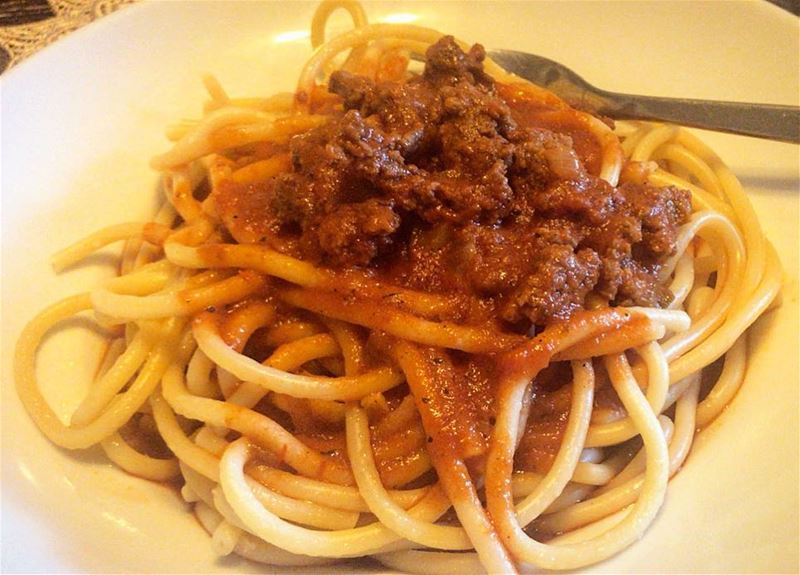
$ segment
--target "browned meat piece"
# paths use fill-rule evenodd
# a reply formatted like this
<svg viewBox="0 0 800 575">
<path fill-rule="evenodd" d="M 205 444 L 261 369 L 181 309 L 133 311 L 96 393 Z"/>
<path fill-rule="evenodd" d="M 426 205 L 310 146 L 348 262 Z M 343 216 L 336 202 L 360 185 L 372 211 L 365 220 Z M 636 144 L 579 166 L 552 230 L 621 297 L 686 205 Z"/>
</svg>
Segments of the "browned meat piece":
<svg viewBox="0 0 800 575">
<path fill-rule="evenodd" d="M 672 187 L 660 188 L 645 184 L 637 184 L 630 183 L 622 185 L 619 189 L 625 196 L 635 217 L 642 221 L 642 244 L 638 247 L 638 255 L 651 257 L 655 259 L 670 255 L 674 250 L 677 230 L 678 226 L 687 220 L 691 212 L 691 202 L 689 194 L 685 191 Z"/>
<path fill-rule="evenodd" d="M 317 228 L 310 234 L 323 252 L 330 255 L 329 260 L 332 265 L 347 267 L 355 265 L 365 265 L 378 255 L 381 246 L 387 242 L 387 237 L 396 231 L 401 220 L 389 204 L 379 200 L 371 199 L 361 203 L 342 205 L 322 218 Z"/>
<path fill-rule="evenodd" d="M 446 36 L 429 48 L 426 54 L 426 66 L 424 74 L 424 79 L 435 85 L 450 84 L 463 80 L 473 84 L 493 85 L 493 79 L 484 72 L 482 63 L 485 58 L 485 49 L 479 44 L 474 45 L 468 53 L 464 53 L 458 46 L 452 36 Z"/>
<path fill-rule="evenodd" d="M 600 259 L 594 251 L 586 248 L 575 251 L 567 245 L 553 245 L 545 247 L 533 264 L 530 272 L 513 290 L 501 311 L 505 320 L 515 323 L 526 316 L 534 325 L 542 325 L 553 319 L 566 319 L 576 311 L 582 308 L 586 295 L 591 292 L 599 277 Z"/>
</svg>

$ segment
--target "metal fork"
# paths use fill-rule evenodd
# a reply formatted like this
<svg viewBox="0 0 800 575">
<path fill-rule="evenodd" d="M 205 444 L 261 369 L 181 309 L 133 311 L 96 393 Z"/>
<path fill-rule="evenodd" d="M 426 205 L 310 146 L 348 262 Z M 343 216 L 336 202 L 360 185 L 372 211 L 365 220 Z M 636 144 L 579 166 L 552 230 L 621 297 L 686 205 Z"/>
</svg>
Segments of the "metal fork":
<svg viewBox="0 0 800 575">
<path fill-rule="evenodd" d="M 795 106 L 655 97 L 615 93 L 596 88 L 570 69 L 559 63 L 540 56 L 512 50 L 492 50 L 487 53 L 494 61 L 507 70 L 555 93 L 571 104 L 614 118 L 664 121 L 711 130 L 795 143 L 800 143 L 800 107 Z"/>
</svg>

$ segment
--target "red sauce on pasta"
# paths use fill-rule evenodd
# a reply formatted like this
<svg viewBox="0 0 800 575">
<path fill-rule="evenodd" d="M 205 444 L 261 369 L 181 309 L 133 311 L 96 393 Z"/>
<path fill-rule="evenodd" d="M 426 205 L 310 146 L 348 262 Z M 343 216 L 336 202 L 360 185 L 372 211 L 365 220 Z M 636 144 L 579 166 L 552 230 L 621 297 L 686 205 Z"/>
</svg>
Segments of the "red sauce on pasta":
<svg viewBox="0 0 800 575">
<path fill-rule="evenodd" d="M 401 82 L 374 80 L 339 70 L 331 75 L 324 107 L 328 123 L 292 138 L 288 145 L 290 169 L 265 180 L 245 183 L 233 177 L 214 188 L 216 206 L 230 234 L 241 243 L 262 244 L 329 269 L 335 277 L 354 269 L 385 284 L 456 298 L 433 319 L 498 327 L 521 334 L 569 318 L 579 310 L 606 305 L 664 305 L 673 296 L 657 279 L 661 264 L 674 252 L 678 227 L 687 220 L 691 207 L 687 191 L 631 182 L 615 187 L 599 177 L 604 151 L 585 114 L 525 86 L 500 84 L 483 71 L 484 50 L 478 44 L 465 54 L 448 36 L 429 48 L 424 73 Z M 427 402 L 416 398 L 426 428 L 439 429 L 428 449 L 458 452 L 462 458 L 479 457 L 485 450 L 493 418 L 492 359 L 458 358 L 448 351 L 426 350 L 436 388 L 427 390 Z M 537 392 L 518 464 L 527 469 L 546 468 L 559 442 L 569 403 L 567 396 L 557 388 Z M 358 315 L 363 326 L 391 320 L 389 310 L 377 305 L 354 305 L 365 292 L 347 282 L 327 284 L 331 299 L 319 292 L 312 299 L 339 320 Z M 224 256 L 204 248 L 209 261 Z M 271 152 L 276 156 L 288 152 L 282 147 Z"/>
</svg>

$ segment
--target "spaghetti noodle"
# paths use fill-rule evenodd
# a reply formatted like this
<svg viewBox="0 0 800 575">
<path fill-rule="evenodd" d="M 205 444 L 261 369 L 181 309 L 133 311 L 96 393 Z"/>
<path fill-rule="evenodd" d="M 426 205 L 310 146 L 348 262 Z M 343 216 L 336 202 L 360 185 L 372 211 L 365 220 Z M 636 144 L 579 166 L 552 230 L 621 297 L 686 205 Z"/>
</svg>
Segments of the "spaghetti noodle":
<svg viewBox="0 0 800 575">
<path fill-rule="evenodd" d="M 368 23 L 358 2 L 323 2 L 311 23 L 315 53 L 302 70 L 296 93 L 260 99 L 232 99 L 212 77 L 205 80 L 211 99 L 202 120 L 171 127 L 172 148 L 152 161 L 163 174 L 167 201 L 152 222 L 109 227 L 55 255 L 54 266 L 63 270 L 106 244 L 125 240 L 118 278 L 47 308 L 26 327 L 17 346 L 15 369 L 18 394 L 36 424 L 53 443 L 73 450 L 100 444 L 110 459 L 132 474 L 158 481 L 177 480 L 217 551 L 277 565 L 311 565 L 369 555 L 394 568 L 430 573 L 475 570 L 512 573 L 527 566 L 570 570 L 606 559 L 641 538 L 663 503 L 669 478 L 681 468 L 696 432 L 715 418 L 735 395 L 746 371 L 746 329 L 772 304 L 782 284 L 779 263 L 735 177 L 713 152 L 682 128 L 645 123 L 608 124 L 503 71 L 481 53 L 428 28 Z M 45 333 L 58 323 L 86 310 L 117 330 L 96 381 L 67 426 L 59 420 L 37 387 L 34 358 Z M 338 7 L 350 12 L 356 28 L 325 42 L 326 18 Z M 426 58 L 424 72 L 411 72 L 410 56 Z M 703 370 L 717 361 L 723 367 L 713 382 Z"/>
</svg>

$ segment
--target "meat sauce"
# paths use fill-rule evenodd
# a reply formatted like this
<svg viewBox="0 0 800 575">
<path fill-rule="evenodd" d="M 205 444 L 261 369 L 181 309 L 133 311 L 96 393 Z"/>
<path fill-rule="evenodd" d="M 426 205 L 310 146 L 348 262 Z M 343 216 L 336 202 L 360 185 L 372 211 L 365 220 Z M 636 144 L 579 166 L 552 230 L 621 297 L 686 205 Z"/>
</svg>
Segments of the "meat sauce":
<svg viewBox="0 0 800 575">
<path fill-rule="evenodd" d="M 338 102 L 327 123 L 295 138 L 274 153 L 290 153 L 291 170 L 258 183 L 222 182 L 214 191 L 218 212 L 230 233 L 240 243 L 260 243 L 335 271 L 357 268 L 388 283 L 431 293 L 458 294 L 480 302 L 484 314 L 520 333 L 566 319 L 579 310 L 598 305 L 666 306 L 673 294 L 656 280 L 663 262 L 674 252 L 679 226 L 687 221 L 691 208 L 688 191 L 633 182 L 614 187 L 599 177 L 603 150 L 588 125 L 586 117 L 553 98 L 543 100 L 521 85 L 501 85 L 483 71 L 484 50 L 479 44 L 464 53 L 451 37 L 445 37 L 428 50 L 424 72 L 403 82 L 377 81 L 339 70 L 331 75 L 327 89 Z M 539 469 L 552 455 L 551 447 L 559 442 L 570 394 L 552 386 L 539 389 L 539 407 L 533 407 L 523 446 L 532 458 L 518 462 L 522 467 Z M 475 454 L 489 432 L 492 408 L 490 389 L 482 400 L 470 400 L 466 453 Z M 461 391 L 472 398 L 485 364 L 465 364 L 458 369 L 461 379 L 473 381 Z"/>
<path fill-rule="evenodd" d="M 332 269 L 363 268 L 391 282 L 415 289 L 443 293 L 462 292 L 490 302 L 496 315 L 510 324 L 532 323 L 538 325 L 565 318 L 586 306 L 587 300 L 612 305 L 664 305 L 672 295 L 655 280 L 661 263 L 674 249 L 678 225 L 686 221 L 691 208 L 687 191 L 628 183 L 615 188 L 599 178 L 601 149 L 581 113 L 528 97 L 523 86 L 499 85 L 482 70 L 483 49 L 477 45 L 464 54 L 450 37 L 430 47 L 424 73 L 403 83 L 374 81 L 339 70 L 330 77 L 329 90 L 340 97 L 342 107 L 326 125 L 294 138 L 289 145 L 292 170 L 258 184 L 223 183 L 216 192 L 218 209 L 233 237 L 244 243 L 261 243 Z"/>
</svg>

